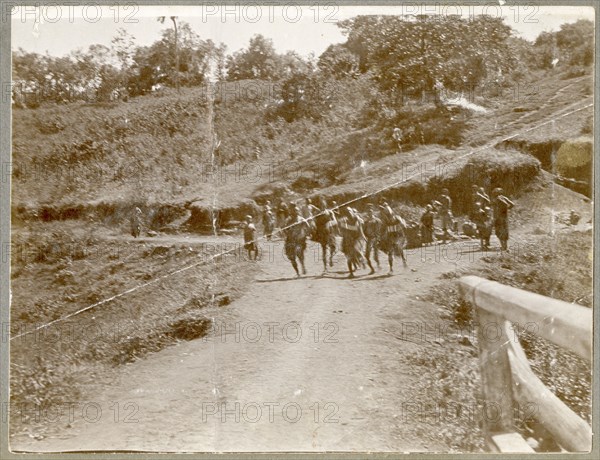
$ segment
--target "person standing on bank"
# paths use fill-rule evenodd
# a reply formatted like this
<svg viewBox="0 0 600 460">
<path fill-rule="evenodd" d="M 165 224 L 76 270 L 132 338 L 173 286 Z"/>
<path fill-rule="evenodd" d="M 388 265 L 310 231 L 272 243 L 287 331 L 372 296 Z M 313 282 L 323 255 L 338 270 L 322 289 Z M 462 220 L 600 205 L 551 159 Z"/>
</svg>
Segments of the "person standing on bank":
<svg viewBox="0 0 600 460">
<path fill-rule="evenodd" d="M 471 221 L 475 222 L 477 215 L 481 209 L 491 204 L 489 197 L 485 193 L 484 188 L 477 185 L 472 185 L 472 189 L 471 202 L 469 217 Z"/>
<path fill-rule="evenodd" d="M 495 188 L 493 194 L 493 211 L 494 227 L 495 233 L 501 244 L 501 251 L 508 251 L 509 230 L 508 219 L 508 211 L 514 207 L 514 203 L 504 195 L 502 188 Z"/>
<path fill-rule="evenodd" d="M 481 250 L 485 250 L 489 248 L 492 225 L 491 218 L 491 211 L 488 206 L 482 207 L 482 203 L 477 202 L 478 209 L 474 217 L 473 221 L 477 227 L 477 233 L 480 240 L 480 244 Z"/>
<path fill-rule="evenodd" d="M 142 224 L 142 212 L 139 207 L 135 207 L 133 214 L 132 214 L 130 223 L 131 225 L 131 233 L 134 238 L 136 238 L 140 236 Z"/>
</svg>

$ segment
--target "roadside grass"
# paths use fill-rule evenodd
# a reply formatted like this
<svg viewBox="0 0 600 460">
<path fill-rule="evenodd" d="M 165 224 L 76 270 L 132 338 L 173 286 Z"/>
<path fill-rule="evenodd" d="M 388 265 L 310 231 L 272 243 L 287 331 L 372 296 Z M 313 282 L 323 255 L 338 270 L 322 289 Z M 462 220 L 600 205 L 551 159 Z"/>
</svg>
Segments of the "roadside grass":
<svg viewBox="0 0 600 460">
<path fill-rule="evenodd" d="M 255 274 L 242 254 L 235 253 L 219 260 L 209 259 L 215 249 L 196 243 L 179 242 L 167 244 L 145 243 L 131 240 L 121 241 L 107 238 L 103 231 L 88 228 L 80 231 L 60 231 L 55 228 L 38 226 L 35 233 L 14 241 L 14 250 L 23 249 L 12 261 L 12 278 L 11 331 L 13 335 L 31 331 L 38 326 L 64 317 L 80 309 L 145 283 L 153 284 L 32 333 L 11 340 L 11 405 L 25 411 L 11 421 L 11 433 L 34 429 L 45 431 L 44 420 L 38 422 L 27 408 L 48 408 L 80 399 L 86 386 L 98 384 L 112 375 L 119 367 L 181 340 L 192 340 L 203 336 L 210 326 L 210 309 L 223 307 L 242 294 Z M 198 263 L 198 267 L 158 280 L 175 269 Z"/>
<path fill-rule="evenodd" d="M 520 238 L 521 246 L 511 254 L 503 255 L 493 252 L 486 256 L 472 268 L 460 270 L 440 280 L 438 285 L 424 296 L 423 300 L 442 306 L 441 320 L 445 321 L 457 330 L 473 331 L 475 319 L 473 309 L 461 299 L 455 279 L 463 275 L 475 274 L 498 282 L 569 302 L 577 302 L 591 308 L 592 276 L 591 244 L 592 240 L 590 231 L 563 230 L 551 235 L 527 235 Z M 448 424 L 448 445 L 458 448 L 465 448 L 469 451 L 482 449 L 482 422 L 483 406 L 478 367 L 477 338 L 474 334 L 466 340 L 446 340 L 442 347 L 428 347 L 428 358 L 440 363 L 436 366 L 431 375 L 423 376 L 421 384 L 425 395 L 435 402 L 445 390 L 446 382 L 451 382 L 452 399 L 462 401 L 467 408 L 475 408 L 479 418 L 467 417 L 468 413 Z M 521 331 L 519 338 L 533 370 L 546 386 L 558 396 L 564 403 L 585 420 L 591 423 L 591 364 L 563 349 L 526 331 Z M 517 427 L 525 438 L 532 437 L 538 441 L 540 446 L 552 446 L 533 418 L 520 413 L 523 417 L 516 420 Z"/>
</svg>

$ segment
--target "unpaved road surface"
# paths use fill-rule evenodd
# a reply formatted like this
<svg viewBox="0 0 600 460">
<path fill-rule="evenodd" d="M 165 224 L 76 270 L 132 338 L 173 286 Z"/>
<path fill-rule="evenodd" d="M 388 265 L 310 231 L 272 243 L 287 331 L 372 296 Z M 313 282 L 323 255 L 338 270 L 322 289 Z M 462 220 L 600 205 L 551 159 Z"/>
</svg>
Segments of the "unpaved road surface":
<svg viewBox="0 0 600 460">
<path fill-rule="evenodd" d="M 415 417 L 409 417 L 405 409 L 412 399 L 418 374 L 428 370 L 409 365 L 406 360 L 421 344 L 405 340 L 388 332 L 390 322 L 438 322 L 438 307 L 417 300 L 443 274 L 482 255 L 457 242 L 448 245 L 414 250 L 408 255 L 409 269 L 404 269 L 398 261 L 395 276 L 386 276 L 387 267 L 368 277 L 363 269 L 357 278 L 350 280 L 344 271 L 345 261 L 339 254 L 334 267 L 323 277 L 321 261 L 314 260 L 312 247 L 308 250 L 307 275 L 297 280 L 290 265 L 279 253 L 256 262 L 256 280 L 244 296 L 226 307 L 206 309 L 213 322 L 213 329 L 205 338 L 178 344 L 122 367 L 114 382 L 85 389 L 88 406 L 76 405 L 67 424 L 64 418 L 56 423 L 56 435 L 37 440 L 22 436 L 12 439 L 11 449 L 25 451 L 76 451 L 85 450 L 222 452 L 243 451 L 448 451 L 448 447 Z"/>
</svg>

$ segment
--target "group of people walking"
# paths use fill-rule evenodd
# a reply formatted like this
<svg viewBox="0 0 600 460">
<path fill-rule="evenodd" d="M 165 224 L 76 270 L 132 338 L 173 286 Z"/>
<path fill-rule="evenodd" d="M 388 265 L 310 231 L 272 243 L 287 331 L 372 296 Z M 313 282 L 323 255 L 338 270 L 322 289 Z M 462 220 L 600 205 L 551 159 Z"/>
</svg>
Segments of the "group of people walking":
<svg viewBox="0 0 600 460">
<path fill-rule="evenodd" d="M 333 266 L 333 257 L 337 249 L 337 237 L 341 236 L 341 251 L 345 255 L 350 277 L 354 277 L 355 270 L 369 267 L 371 274 L 375 272 L 374 262 L 379 269 L 379 250 L 388 255 L 389 273 L 393 272 L 394 258 L 398 256 L 407 267 L 404 249 L 406 245 L 406 224 L 403 218 L 392 210 L 388 203 L 383 200 L 378 205 L 370 204 L 365 215 L 361 215 L 355 208 L 348 206 L 340 208 L 334 200 L 328 204 L 324 198 L 320 196 L 315 205 L 308 197 L 301 207 L 293 203 L 287 204 L 282 202 L 276 210 L 272 209 L 269 201 L 265 205 L 262 218 L 265 236 L 268 241 L 277 233 L 285 239 L 285 253 L 297 275 L 306 274 L 305 259 L 306 242 L 309 238 L 320 244 L 322 251 L 322 259 L 324 271 Z M 251 223 L 251 217 L 247 216 L 246 229 Z M 251 243 L 246 239 L 246 245 Z"/>
<path fill-rule="evenodd" d="M 311 239 L 321 245 L 324 272 L 333 265 L 333 257 L 337 249 L 337 236 L 341 237 L 341 251 L 345 255 L 350 278 L 354 276 L 355 270 L 369 268 L 371 274 L 375 273 L 375 266 L 380 269 L 379 250 L 387 255 L 389 274 L 393 273 L 395 257 L 400 257 L 404 267 L 408 267 L 405 252 L 407 237 L 407 223 L 383 198 L 376 204 L 370 203 L 363 214 L 350 206 L 339 207 L 335 201 L 328 202 L 320 196 L 314 204 L 310 198 L 305 199 L 302 205 L 282 202 L 275 209 L 268 200 L 263 208 L 262 221 L 265 237 L 268 241 L 278 235 L 285 240 L 285 253 L 297 275 L 306 274 L 305 257 L 307 239 Z M 489 248 L 491 235 L 493 230 L 500 241 L 502 251 L 508 251 L 509 228 L 508 223 L 508 212 L 515 204 L 503 194 L 502 188 L 495 188 L 490 198 L 482 187 L 473 184 L 468 219 L 463 226 L 463 231 L 479 238 L 482 250 Z M 440 196 L 427 205 L 421 217 L 420 228 L 421 244 L 431 245 L 436 241 L 434 221 L 435 217 L 439 218 L 442 231 L 441 239 L 444 244 L 458 228 L 452 212 L 452 200 L 447 189 L 443 189 Z M 245 246 L 250 258 L 259 256 L 256 243 L 256 230 L 251 216 L 247 216 L 244 231 Z"/>
<path fill-rule="evenodd" d="M 369 268 L 371 275 L 375 272 L 374 264 L 380 269 L 379 250 L 387 255 L 389 274 L 393 272 L 395 257 L 399 257 L 406 268 L 407 262 L 404 250 L 407 244 L 407 223 L 383 198 L 376 204 L 368 204 L 366 211 L 362 214 L 351 206 L 339 207 L 335 201 L 328 202 L 320 196 L 314 204 L 308 197 L 300 207 L 294 203 L 281 202 L 275 210 L 267 200 L 261 215 L 265 238 L 270 241 L 276 234 L 285 240 L 285 253 L 297 275 L 306 274 L 305 260 L 306 242 L 309 238 L 321 245 L 324 272 L 333 265 L 333 257 L 337 250 L 337 237 L 341 235 L 341 250 L 346 258 L 349 276 L 353 277 L 356 270 Z M 515 204 L 505 196 L 501 188 L 494 188 L 490 198 L 483 187 L 473 184 L 469 204 L 468 218 L 463 225 L 463 231 L 466 235 L 479 238 L 482 250 L 489 248 L 492 231 L 500 241 L 501 251 L 508 251 L 509 229 L 509 211 Z M 437 214 L 442 228 L 441 240 L 444 244 L 458 228 L 452 212 L 452 200 L 447 189 L 443 189 L 439 197 L 425 206 L 425 210 L 420 219 L 420 240 L 423 245 L 431 245 L 436 241 L 434 221 Z M 243 225 L 244 245 L 250 260 L 258 259 L 257 230 L 251 215 L 247 215 Z M 136 206 L 130 220 L 132 237 L 140 237 L 142 223 L 142 210 Z"/>
</svg>

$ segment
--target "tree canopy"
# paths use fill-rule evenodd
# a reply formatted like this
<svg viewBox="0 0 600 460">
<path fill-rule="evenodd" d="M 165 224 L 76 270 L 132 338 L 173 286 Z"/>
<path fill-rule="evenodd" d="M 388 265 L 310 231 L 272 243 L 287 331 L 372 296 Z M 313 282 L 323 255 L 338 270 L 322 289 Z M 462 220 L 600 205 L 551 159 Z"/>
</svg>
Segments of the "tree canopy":
<svg viewBox="0 0 600 460">
<path fill-rule="evenodd" d="M 359 58 L 359 67 L 362 72 L 371 71 L 375 79 L 383 90 L 410 88 L 420 91 L 431 91 L 440 83 L 449 88 L 458 88 L 479 83 L 485 78 L 496 73 L 509 71 L 515 66 L 515 59 L 511 54 L 508 43 L 512 29 L 500 20 L 485 15 L 469 19 L 458 16 L 421 16 L 416 17 L 386 16 L 361 16 L 344 21 L 339 24 L 348 38 L 346 45 Z"/>
<path fill-rule="evenodd" d="M 281 83 L 282 99 L 291 107 L 294 114 L 316 114 L 305 105 L 310 101 L 321 107 L 311 95 L 329 79 L 335 81 L 366 75 L 374 81 L 378 90 L 387 96 L 409 94 L 418 96 L 424 92 L 436 92 L 441 87 L 461 91 L 490 80 L 498 81 L 508 75 L 515 79 L 524 78 L 529 71 L 560 66 L 590 66 L 593 62 L 594 25 L 591 21 L 583 20 L 561 26 L 558 32 L 542 32 L 533 43 L 518 37 L 502 19 L 483 15 L 469 18 L 437 15 L 399 16 L 370 15 L 354 17 L 338 23 L 346 37 L 345 43 L 330 45 L 316 60 L 312 57 L 305 58 L 292 51 L 278 54 L 272 40 L 260 34 L 254 35 L 245 48 L 228 55 L 224 44 L 203 39 L 183 20 L 163 30 L 161 37 L 149 46 L 136 46 L 134 37 L 120 28 L 109 46 L 97 44 L 61 57 L 26 52 L 21 49 L 13 52 L 13 75 L 15 102 L 21 103 L 24 94 L 35 93 L 35 102 L 68 102 L 76 100 L 108 100 L 117 97 L 141 95 L 161 86 L 199 86 L 208 79 L 233 80 L 256 79 Z"/>
</svg>

